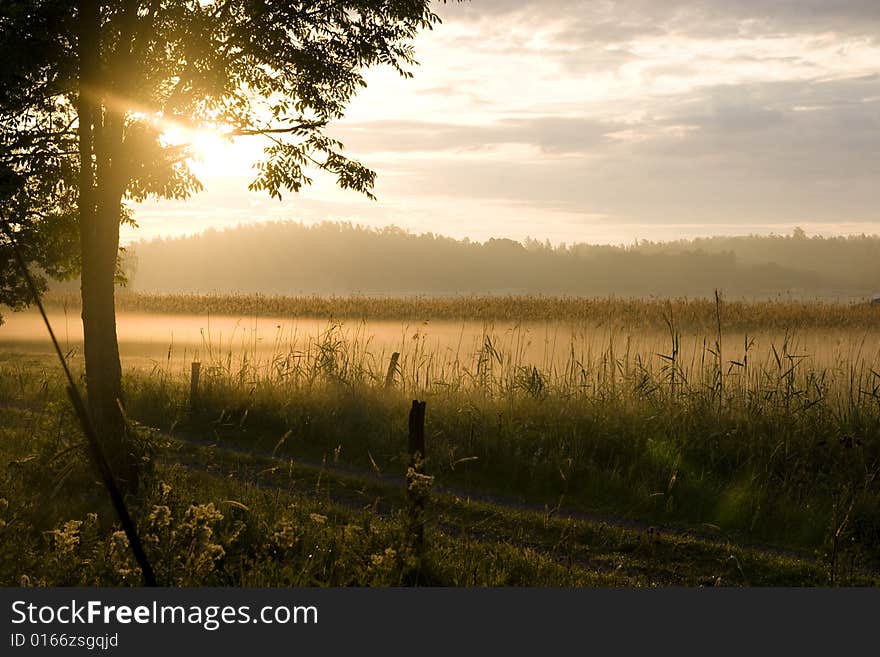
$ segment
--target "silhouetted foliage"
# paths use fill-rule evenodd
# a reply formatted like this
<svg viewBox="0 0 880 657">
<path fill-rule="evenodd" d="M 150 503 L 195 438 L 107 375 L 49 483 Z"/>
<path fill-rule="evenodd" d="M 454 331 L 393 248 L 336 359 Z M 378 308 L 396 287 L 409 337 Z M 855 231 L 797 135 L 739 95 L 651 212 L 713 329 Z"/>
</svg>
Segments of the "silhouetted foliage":
<svg viewBox="0 0 880 657">
<path fill-rule="evenodd" d="M 74 212 L 59 202 L 67 191 L 57 194 L 46 188 L 45 181 L 51 180 L 51 175 L 34 175 L 37 166 L 22 175 L 0 163 L 0 246 L 0 305 L 20 309 L 32 301 L 31 295 L 19 270 L 7 230 L 15 240 L 19 252 L 28 266 L 38 290 L 43 291 L 47 286 L 45 275 L 58 279 L 67 279 L 75 273 L 77 265 L 76 234 Z M 53 221 L 44 221 L 45 217 L 51 217 Z"/>
<path fill-rule="evenodd" d="M 70 73 L 64 65 L 50 75 L 46 73 L 64 46 L 50 27 L 64 11 L 63 3 L 32 3 L 10 0 L 0 6 L 0 120 L 0 220 L 3 230 L 0 234 L 0 304 L 17 309 L 30 301 L 30 295 L 18 270 L 6 232 L 13 232 L 21 253 L 32 270 L 39 289 L 45 287 L 44 273 L 56 278 L 66 278 L 76 270 L 77 264 L 74 187 L 77 163 L 70 156 L 76 148 L 71 127 L 75 119 L 70 107 L 55 100 Z"/>
<path fill-rule="evenodd" d="M 522 243 L 506 239 L 492 239 L 483 243 L 448 238 L 430 233 L 416 235 L 394 227 L 377 230 L 341 223 L 325 223 L 309 227 L 298 223 L 264 223 L 176 239 L 160 239 L 133 245 L 134 287 L 138 291 L 259 292 L 270 294 L 328 293 L 337 294 L 423 294 L 440 295 L 474 293 L 646 296 L 711 296 L 717 287 L 732 295 L 767 297 L 785 293 L 814 296 L 866 296 L 880 284 L 880 237 L 827 238 L 769 237 L 710 238 L 662 244 L 643 241 L 628 247 L 581 244 L 555 246 L 532 239 Z"/>
</svg>

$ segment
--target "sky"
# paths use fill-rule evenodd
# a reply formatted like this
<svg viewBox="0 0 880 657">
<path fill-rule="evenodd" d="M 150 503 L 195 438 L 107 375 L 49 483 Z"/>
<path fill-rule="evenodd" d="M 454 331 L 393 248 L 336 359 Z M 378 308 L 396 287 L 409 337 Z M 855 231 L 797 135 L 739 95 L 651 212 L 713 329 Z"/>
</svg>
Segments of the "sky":
<svg viewBox="0 0 880 657">
<path fill-rule="evenodd" d="M 345 118 L 328 131 L 344 141 L 348 152 L 378 172 L 375 202 L 335 188 L 332 180 L 318 175 L 314 186 L 280 201 L 246 190 L 260 147 L 254 139 L 229 144 L 205 138 L 205 161 L 193 165 L 207 189 L 187 202 L 151 201 L 133 208 L 140 228 L 124 232 L 123 240 L 189 234 L 212 228 L 269 220 L 346 221 L 376 227 L 396 225 L 409 230 L 482 240 L 495 237 L 548 239 L 552 242 L 630 243 L 636 239 L 665 240 L 713 235 L 789 233 L 798 225 L 811 234 L 880 233 L 880 2 L 873 0 L 476 0 L 464 5 L 438 6 L 444 24 L 417 37 L 415 78 L 407 80 L 384 68 L 367 71 L 368 87 L 355 98 Z"/>
</svg>

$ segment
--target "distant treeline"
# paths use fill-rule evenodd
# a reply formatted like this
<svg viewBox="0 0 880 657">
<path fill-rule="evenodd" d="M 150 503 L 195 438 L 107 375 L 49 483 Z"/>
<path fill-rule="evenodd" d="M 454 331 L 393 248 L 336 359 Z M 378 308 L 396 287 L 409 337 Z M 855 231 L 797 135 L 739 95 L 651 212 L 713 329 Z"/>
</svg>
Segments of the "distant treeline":
<svg viewBox="0 0 880 657">
<path fill-rule="evenodd" d="M 414 234 L 397 228 L 373 229 L 342 223 L 324 223 L 312 226 L 287 222 L 248 225 L 222 231 L 211 230 L 196 236 L 135 243 L 127 255 L 131 290 L 142 292 L 257 293 L 273 295 L 329 294 L 398 295 L 519 294 L 643 297 L 709 296 L 718 288 L 728 297 L 774 297 L 780 295 L 850 299 L 869 296 L 880 287 L 880 236 L 855 236 L 834 238 L 808 237 L 800 229 L 788 236 L 718 237 L 668 243 L 638 242 L 629 246 L 557 245 L 531 240 L 492 239 L 482 243 L 430 234 Z"/>
</svg>

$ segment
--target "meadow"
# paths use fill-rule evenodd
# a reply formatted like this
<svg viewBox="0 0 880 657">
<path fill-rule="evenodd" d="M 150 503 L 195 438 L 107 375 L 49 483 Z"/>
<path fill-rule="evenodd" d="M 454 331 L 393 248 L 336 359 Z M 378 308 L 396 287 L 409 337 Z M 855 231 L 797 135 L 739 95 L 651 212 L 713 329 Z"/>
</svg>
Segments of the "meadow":
<svg viewBox="0 0 880 657">
<path fill-rule="evenodd" d="M 426 438 L 431 489 L 427 527 L 428 583 L 457 585 L 876 584 L 880 557 L 880 335 L 875 326 L 879 309 L 867 305 L 782 301 L 576 299 L 495 297 L 388 299 L 358 297 L 345 299 L 120 295 L 120 312 L 316 318 L 320 329 L 214 341 L 202 331 L 199 345 L 164 345 L 162 353 L 126 358 L 126 414 L 149 443 L 153 473 L 142 497 L 132 502 L 165 582 L 177 584 L 407 584 L 413 555 L 408 552 L 401 478 L 407 467 L 407 412 L 412 399 L 427 400 Z M 2 470 L 3 582 L 130 584 L 137 579 L 90 472 L 52 360 L 3 345 L 0 400 L 5 415 Z M 197 351 L 202 368 L 197 404 L 190 399 L 190 362 Z M 395 339 L 377 339 L 369 329 L 380 320 L 397 326 Z M 458 339 L 437 327 L 442 321 L 460 326 Z M 74 345 L 70 364 L 80 366 Z"/>
</svg>

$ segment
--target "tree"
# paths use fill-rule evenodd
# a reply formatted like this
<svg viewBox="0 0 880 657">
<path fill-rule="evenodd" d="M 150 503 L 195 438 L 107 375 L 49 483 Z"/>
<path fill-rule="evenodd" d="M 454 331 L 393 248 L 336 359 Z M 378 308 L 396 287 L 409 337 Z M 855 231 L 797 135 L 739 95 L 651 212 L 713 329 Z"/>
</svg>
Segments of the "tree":
<svg viewBox="0 0 880 657">
<path fill-rule="evenodd" d="M 120 224 L 129 218 L 129 204 L 151 197 L 185 198 L 202 188 L 187 166 L 188 148 L 164 144 L 162 136 L 169 126 L 224 128 L 230 136 L 261 136 L 266 139 L 265 157 L 250 188 L 278 197 L 310 183 L 310 167 L 333 173 L 340 187 L 371 195 L 375 172 L 344 154 L 343 145 L 325 133 L 331 121 L 341 118 L 351 97 L 364 85 L 364 68 L 387 64 L 408 78 L 413 60 L 412 38 L 440 21 L 429 0 L 112 0 L 5 0 L 0 7 L 0 54 L 4 60 L 3 86 L 8 92 L 0 96 L 1 164 L 20 177 L 37 163 L 51 173 L 51 189 L 19 184 L 13 224 L 22 242 L 36 244 L 54 231 L 35 227 L 63 225 L 62 216 L 76 224 L 79 240 L 74 259 L 80 268 L 86 381 L 90 411 L 118 476 L 133 491 L 140 477 L 140 459 L 128 440 L 121 410 L 121 370 L 115 322 L 114 280 L 117 273 Z"/>
<path fill-rule="evenodd" d="M 0 68 L 0 219 L 3 223 L 0 239 L 0 304 L 17 309 L 29 303 L 30 294 L 16 265 L 7 231 L 13 227 L 19 250 L 32 270 L 39 289 L 45 287 L 44 273 L 56 278 L 66 278 L 75 273 L 78 261 L 76 245 L 75 198 L 72 187 L 75 163 L 67 156 L 75 150 L 72 130 L 73 114 L 47 90 L 48 80 L 42 86 L 34 80 L 57 53 L 56 45 L 50 37 L 45 22 L 53 19 L 54 11 L 44 11 L 40 18 L 27 16 L 23 3 L 11 3 L 0 7 L 0 56 L 5 65 Z M 25 33 L 16 30 L 24 22 L 28 23 Z"/>
<path fill-rule="evenodd" d="M 29 268 L 38 290 L 43 291 L 46 287 L 45 274 L 59 280 L 75 276 L 78 260 L 75 245 L 76 228 L 74 212 L 69 203 L 64 203 L 64 194 L 51 193 L 54 186 L 52 171 L 43 171 L 41 176 L 38 163 L 25 174 L 20 174 L 0 163 L 0 220 L 4 229 L 0 236 L 0 304 L 18 310 L 31 303 L 31 293 L 21 275 L 7 230 L 8 218 L 18 217 L 17 221 L 11 223 L 17 247 Z M 34 205 L 31 198 L 40 198 L 44 201 L 39 208 Z M 4 321 L 0 314 L 0 325 Z"/>
</svg>

